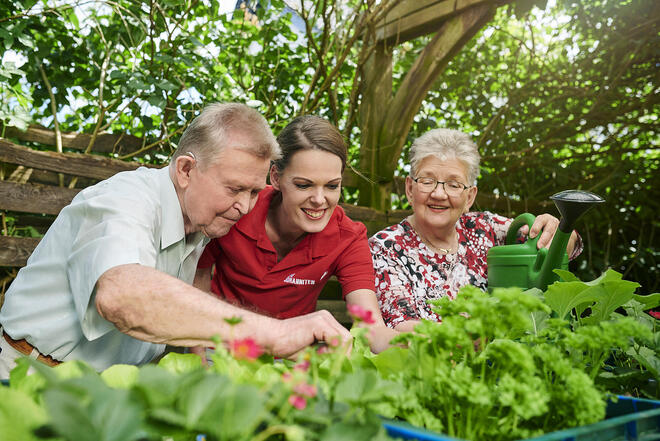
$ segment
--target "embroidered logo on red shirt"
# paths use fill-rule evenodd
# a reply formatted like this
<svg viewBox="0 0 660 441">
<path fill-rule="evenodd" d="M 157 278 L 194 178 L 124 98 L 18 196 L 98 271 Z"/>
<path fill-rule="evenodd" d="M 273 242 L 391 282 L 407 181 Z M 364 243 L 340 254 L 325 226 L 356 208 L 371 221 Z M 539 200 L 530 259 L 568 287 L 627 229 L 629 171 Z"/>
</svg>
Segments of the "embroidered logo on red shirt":
<svg viewBox="0 0 660 441">
<path fill-rule="evenodd" d="M 289 283 L 297 285 L 315 285 L 316 281 L 315 280 L 307 279 L 299 279 L 294 277 L 296 273 L 290 273 L 284 280 L 285 283 Z"/>
</svg>

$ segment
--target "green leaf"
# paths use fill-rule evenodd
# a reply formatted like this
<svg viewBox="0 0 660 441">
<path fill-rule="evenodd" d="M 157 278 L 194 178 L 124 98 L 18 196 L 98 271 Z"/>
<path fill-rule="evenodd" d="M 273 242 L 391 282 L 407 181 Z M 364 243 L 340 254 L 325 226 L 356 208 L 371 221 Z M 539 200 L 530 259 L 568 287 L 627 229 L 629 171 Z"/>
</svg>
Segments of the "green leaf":
<svg viewBox="0 0 660 441">
<path fill-rule="evenodd" d="M 379 383 L 379 379 L 375 371 L 360 370 L 359 371 L 343 375 L 336 387 L 335 394 L 336 400 L 349 403 L 367 402 L 382 397 L 384 391 L 380 390 L 376 387 Z"/>
<path fill-rule="evenodd" d="M 569 271 L 564 270 L 560 269 L 554 269 L 553 272 L 557 274 L 562 280 L 566 282 L 575 281 L 579 281 L 579 280 L 574 274 Z"/>
<path fill-rule="evenodd" d="M 173 90 L 177 90 L 177 86 L 169 81 L 164 79 L 158 83 L 158 87 L 164 90 L 173 91 Z"/>
<path fill-rule="evenodd" d="M 150 104 L 161 109 L 166 105 L 166 100 L 162 97 L 158 95 L 151 95 L 147 100 Z"/>
<path fill-rule="evenodd" d="M 654 294 L 642 295 L 638 295 L 636 294 L 632 297 L 639 302 L 644 305 L 644 310 L 652 309 L 660 306 L 660 293 L 652 293 Z"/>
<path fill-rule="evenodd" d="M 597 293 L 592 290 L 583 282 L 578 281 L 576 282 L 556 282 L 549 286 L 545 294 L 545 301 L 557 314 L 559 318 L 564 319 L 572 309 L 580 305 L 593 302 L 598 299 Z"/>
<path fill-rule="evenodd" d="M 117 364 L 110 367 L 101 373 L 101 379 L 110 387 L 114 388 L 129 389 L 135 385 L 137 381 L 139 373 L 139 369 L 134 365 Z"/>
<path fill-rule="evenodd" d="M 611 313 L 632 299 L 634 291 L 639 285 L 638 283 L 621 280 L 603 282 L 600 286 L 595 286 L 588 289 L 593 290 L 598 296 L 597 302 L 591 307 L 592 311 L 591 315 L 585 319 L 586 323 L 594 324 L 602 321 L 609 320 Z"/>
<path fill-rule="evenodd" d="M 183 373 L 193 371 L 202 368 L 202 360 L 197 354 L 183 354 L 172 352 L 170 352 L 161 359 L 158 364 L 161 367 L 172 373 Z"/>
<path fill-rule="evenodd" d="M 67 9 L 67 16 L 71 24 L 73 24 L 73 25 L 75 29 L 79 29 L 80 27 L 78 18 L 74 7 Z"/>
<path fill-rule="evenodd" d="M 90 416 L 80 397 L 68 391 L 56 389 L 45 390 L 43 397 L 45 405 L 50 415 L 53 428 L 59 435 L 69 440 L 84 441 L 93 441 L 101 439 L 95 428 Z"/>
<path fill-rule="evenodd" d="M 37 428 L 47 422 L 47 415 L 44 409 L 38 405 L 25 393 L 19 390 L 6 387 L 0 386 L 0 438 L 4 441 L 30 441 L 39 439 L 31 433 Z"/>
<path fill-rule="evenodd" d="M 170 405 L 174 400 L 181 381 L 181 377 L 170 371 L 155 365 L 145 365 L 139 369 L 138 381 L 135 387 L 144 396 L 150 408 L 157 408 Z"/>
<path fill-rule="evenodd" d="M 630 348 L 626 353 L 631 356 L 641 364 L 645 368 L 649 370 L 656 379 L 660 377 L 660 359 L 657 352 L 647 347 L 643 346 L 638 349 Z"/>
<path fill-rule="evenodd" d="M 383 351 L 372 358 L 372 361 L 377 368 L 382 377 L 386 378 L 392 375 L 396 375 L 397 373 L 404 372 L 409 365 L 409 350 L 397 346 L 393 346 Z"/>
</svg>

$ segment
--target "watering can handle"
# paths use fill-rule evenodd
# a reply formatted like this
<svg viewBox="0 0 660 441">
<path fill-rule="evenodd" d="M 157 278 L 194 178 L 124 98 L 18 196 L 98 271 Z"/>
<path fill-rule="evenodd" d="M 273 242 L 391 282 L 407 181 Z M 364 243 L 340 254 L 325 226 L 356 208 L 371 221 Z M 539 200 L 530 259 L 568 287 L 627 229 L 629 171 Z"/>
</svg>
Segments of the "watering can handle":
<svg viewBox="0 0 660 441">
<path fill-rule="evenodd" d="M 530 230 L 535 220 L 535 216 L 529 213 L 523 213 L 518 216 L 513 220 L 508 229 L 506 238 L 505 243 L 507 245 L 511 245 L 516 243 L 517 236 L 518 230 L 524 225 L 528 225 Z M 540 236 L 540 234 L 535 237 L 535 238 L 527 240 L 527 243 L 534 246 L 534 249 L 536 249 L 536 244 Z"/>
</svg>

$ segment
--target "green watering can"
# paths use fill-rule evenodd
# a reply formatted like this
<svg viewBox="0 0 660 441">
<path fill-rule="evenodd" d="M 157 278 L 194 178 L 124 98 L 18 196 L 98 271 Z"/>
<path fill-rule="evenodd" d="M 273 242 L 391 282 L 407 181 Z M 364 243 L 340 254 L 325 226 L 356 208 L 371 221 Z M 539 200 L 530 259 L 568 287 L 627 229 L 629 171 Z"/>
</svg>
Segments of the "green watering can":
<svg viewBox="0 0 660 441">
<path fill-rule="evenodd" d="M 567 245 L 575 223 L 580 216 L 594 205 L 604 202 L 603 198 L 593 193 L 577 190 L 566 190 L 551 196 L 561 216 L 560 223 L 549 249 L 545 248 L 537 249 L 537 244 L 540 234 L 522 244 L 516 244 L 517 232 L 524 225 L 532 226 L 536 216 L 529 213 L 522 214 L 514 219 L 508 230 L 505 245 L 492 247 L 487 253 L 488 281 L 489 292 L 498 287 L 519 287 L 527 289 L 534 287 L 544 290 L 552 283 L 560 278 L 552 271 L 559 268 L 567 270 L 568 266 Z"/>
</svg>

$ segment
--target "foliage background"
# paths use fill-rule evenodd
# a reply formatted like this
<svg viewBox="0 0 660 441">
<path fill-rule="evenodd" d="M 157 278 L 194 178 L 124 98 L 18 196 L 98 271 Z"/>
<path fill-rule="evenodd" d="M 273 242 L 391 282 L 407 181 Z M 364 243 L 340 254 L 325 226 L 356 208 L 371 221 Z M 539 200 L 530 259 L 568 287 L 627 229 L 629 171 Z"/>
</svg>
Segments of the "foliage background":
<svg viewBox="0 0 660 441">
<path fill-rule="evenodd" d="M 247 2 L 253 14 L 224 12 L 216 0 L 129 1 L 125 0 L 7 0 L 0 7 L 0 40 L 4 48 L 0 79 L 0 116 L 5 124 L 2 134 L 7 137 L 11 129 L 37 123 L 59 132 L 110 133 L 132 135 L 141 140 L 142 149 L 112 152 L 114 157 L 159 163 L 167 160 L 180 133 L 205 102 L 234 100 L 248 103 L 262 111 L 277 133 L 297 113 L 315 113 L 331 119 L 342 131 L 351 145 L 352 165 L 359 164 L 361 142 L 358 122 L 362 85 L 360 68 L 368 53 L 358 36 L 366 18 L 380 6 L 366 1 L 300 2 L 295 15 L 283 1 L 272 0 L 268 9 Z M 495 18 L 452 59 L 420 108 L 407 143 L 433 126 L 459 128 L 475 137 L 483 156 L 479 193 L 497 195 L 509 205 L 500 214 L 513 215 L 525 210 L 535 212 L 555 210 L 547 201 L 551 194 L 569 187 L 600 193 L 608 202 L 585 215 L 578 225 L 587 247 L 575 270 L 584 279 L 591 279 L 610 266 L 642 284 L 642 292 L 658 291 L 660 268 L 658 240 L 659 97 L 660 53 L 660 6 L 656 0 L 617 0 L 536 2 L 523 0 L 499 8 Z M 395 46 L 393 72 L 395 88 L 429 40 L 426 36 Z M 408 208 L 404 196 L 392 195 L 392 208 Z M 357 190 L 349 188 L 343 193 L 347 202 L 357 201 Z M 404 177 L 407 168 L 404 149 L 397 174 Z"/>
</svg>

